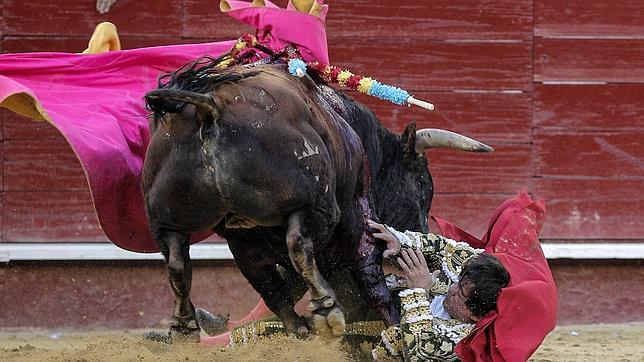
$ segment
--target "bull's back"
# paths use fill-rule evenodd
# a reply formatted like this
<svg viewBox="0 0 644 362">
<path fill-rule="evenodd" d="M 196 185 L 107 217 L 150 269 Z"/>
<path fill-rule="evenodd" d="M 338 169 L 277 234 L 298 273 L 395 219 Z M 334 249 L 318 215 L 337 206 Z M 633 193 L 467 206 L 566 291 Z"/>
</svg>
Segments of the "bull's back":
<svg viewBox="0 0 644 362">
<path fill-rule="evenodd" d="M 239 167 L 252 164 L 246 175 L 244 185 L 273 190 L 281 187 L 285 194 L 305 194 L 318 197 L 330 192 L 342 199 L 352 197 L 362 169 L 363 153 L 360 140 L 351 127 L 318 96 L 316 88 L 274 66 L 268 66 L 266 70 L 238 87 L 228 86 L 217 94 L 225 97 L 228 109 L 218 126 L 225 138 L 221 138 L 218 143 L 223 151 L 229 147 L 235 148 L 235 157 L 224 157 L 219 160 L 230 167 L 232 162 Z M 235 174 L 242 172 L 238 167 Z"/>
</svg>

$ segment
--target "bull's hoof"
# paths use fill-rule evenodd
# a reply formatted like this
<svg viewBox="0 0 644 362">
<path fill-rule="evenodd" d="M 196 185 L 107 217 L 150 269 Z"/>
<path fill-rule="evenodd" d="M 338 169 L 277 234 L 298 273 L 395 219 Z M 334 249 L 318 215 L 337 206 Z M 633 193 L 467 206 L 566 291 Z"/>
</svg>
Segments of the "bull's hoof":
<svg viewBox="0 0 644 362">
<path fill-rule="evenodd" d="M 200 329 L 170 328 L 169 332 L 169 336 L 173 343 L 200 343 Z"/>
<path fill-rule="evenodd" d="M 216 335 L 221 333 L 227 331 L 227 324 L 229 320 L 229 316 L 224 316 L 218 314 L 214 315 L 203 309 L 199 308 L 196 311 L 196 317 L 198 324 L 205 333 L 209 335 Z"/>
<path fill-rule="evenodd" d="M 313 313 L 313 324 L 317 333 L 324 337 L 339 337 L 343 335 L 346 329 L 346 325 L 344 316 L 336 301 L 331 297 L 328 296 L 321 299 L 313 300 L 309 303 L 308 309 Z"/>
<path fill-rule="evenodd" d="M 288 336 L 304 339 L 310 337 L 310 328 L 305 319 L 299 316 L 295 316 L 297 317 L 293 320 L 282 319 L 284 325 L 285 331 Z"/>
<path fill-rule="evenodd" d="M 185 329 L 170 328 L 169 332 L 151 331 L 144 332 L 143 338 L 148 341 L 170 344 L 175 343 L 197 343 L 200 341 L 200 337 L 199 330 Z"/>
<path fill-rule="evenodd" d="M 170 337 L 168 332 L 150 331 L 146 331 L 143 336 L 145 340 L 156 342 L 166 343 L 170 344 L 172 343 L 172 339 Z"/>
<path fill-rule="evenodd" d="M 169 324 L 169 337 L 173 342 L 188 343 L 192 342 L 197 343 L 200 341 L 200 328 L 198 324 L 196 319 L 184 320 L 179 319 L 175 317 L 172 317 Z"/>
</svg>

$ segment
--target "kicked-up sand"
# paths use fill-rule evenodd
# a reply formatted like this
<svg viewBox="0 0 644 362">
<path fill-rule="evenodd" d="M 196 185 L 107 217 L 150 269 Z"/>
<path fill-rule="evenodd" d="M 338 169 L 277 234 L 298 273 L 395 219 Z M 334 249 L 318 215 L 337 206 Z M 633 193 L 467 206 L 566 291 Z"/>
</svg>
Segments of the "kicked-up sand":
<svg viewBox="0 0 644 362">
<path fill-rule="evenodd" d="M 365 356 L 349 355 L 338 341 L 330 342 L 315 338 L 311 340 L 301 340 L 285 337 L 277 336 L 263 340 L 259 343 L 235 348 L 219 347 L 204 347 L 192 344 L 175 344 L 171 345 L 143 340 L 141 331 L 105 331 L 69 332 L 36 330 L 0 330 L 0 361 L 69 361 L 73 362 L 114 361 L 317 361 L 350 361 L 364 359 Z M 639 323 L 566 326 L 558 327 L 547 337 L 542 345 L 532 357 L 531 361 L 644 361 L 644 322 Z"/>
</svg>

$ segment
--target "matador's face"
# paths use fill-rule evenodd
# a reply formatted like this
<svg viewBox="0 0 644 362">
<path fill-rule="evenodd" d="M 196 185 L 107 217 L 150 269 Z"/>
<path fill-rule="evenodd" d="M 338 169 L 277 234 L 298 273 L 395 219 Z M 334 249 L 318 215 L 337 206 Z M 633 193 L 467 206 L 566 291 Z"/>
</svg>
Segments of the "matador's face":
<svg viewBox="0 0 644 362">
<path fill-rule="evenodd" d="M 466 304 L 467 298 L 472 288 L 472 286 L 468 284 L 461 286 L 459 282 L 451 285 L 447 293 L 443 302 L 443 306 L 452 318 L 459 320 L 463 322 L 472 323 L 477 321 L 481 318 L 475 316 Z"/>
</svg>

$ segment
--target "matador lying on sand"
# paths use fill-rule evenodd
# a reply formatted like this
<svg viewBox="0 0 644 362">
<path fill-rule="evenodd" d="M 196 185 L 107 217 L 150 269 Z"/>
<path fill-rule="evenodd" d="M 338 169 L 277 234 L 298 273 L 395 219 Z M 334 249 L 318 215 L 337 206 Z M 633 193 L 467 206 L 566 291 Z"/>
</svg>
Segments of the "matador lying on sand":
<svg viewBox="0 0 644 362">
<path fill-rule="evenodd" d="M 361 322 L 347 326 L 346 340 L 356 345 L 370 342 L 374 359 L 399 358 L 408 361 L 456 361 L 526 361 L 555 326 L 557 305 L 556 287 L 538 239 L 545 212 L 543 201 L 534 201 L 524 192 L 502 203 L 493 214 L 486 234 L 479 240 L 445 220 L 436 219 L 442 235 L 407 232 L 403 233 L 373 222 L 374 235 L 388 242 L 387 255 L 396 254 L 407 280 L 393 275 L 388 276 L 390 290 L 399 296 L 402 315 L 402 324 L 383 329 L 385 325 Z M 283 330 L 279 321 L 257 321 L 272 315 L 261 302 L 251 316 L 244 319 L 248 323 L 229 332 L 213 337 L 202 337 L 202 345 L 246 343 Z M 201 327 L 207 330 L 214 318 L 201 309 L 198 315 Z M 230 322 L 228 326 L 238 326 L 237 322 Z"/>
</svg>

